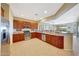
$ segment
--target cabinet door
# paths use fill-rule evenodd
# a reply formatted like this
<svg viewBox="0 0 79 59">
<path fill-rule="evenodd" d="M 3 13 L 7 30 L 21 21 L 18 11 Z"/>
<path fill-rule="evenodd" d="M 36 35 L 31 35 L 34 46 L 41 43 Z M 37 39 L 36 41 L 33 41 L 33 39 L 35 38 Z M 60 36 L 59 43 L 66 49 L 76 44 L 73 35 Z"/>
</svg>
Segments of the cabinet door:
<svg viewBox="0 0 79 59">
<path fill-rule="evenodd" d="M 18 26 L 18 21 L 17 20 L 13 20 L 13 28 L 17 28 Z"/>
<path fill-rule="evenodd" d="M 30 26 L 30 22 L 25 21 L 24 24 L 24 26 L 30 28 L 31 30 Z"/>
<path fill-rule="evenodd" d="M 64 36 L 59 36 L 59 42 L 58 47 L 62 49 L 64 48 Z"/>
<path fill-rule="evenodd" d="M 23 21 L 19 21 L 19 25 L 18 23 L 19 29 L 23 29 L 24 25 L 23 27 Z"/>
<path fill-rule="evenodd" d="M 64 37 L 62 36 L 51 36 L 52 39 L 51 44 L 56 47 L 59 48 L 63 49 L 64 47 L 64 42 L 63 44 Z"/>
<path fill-rule="evenodd" d="M 23 21 L 15 20 L 13 22 L 13 27 L 17 29 L 21 29 L 25 26 L 23 26 Z"/>
<path fill-rule="evenodd" d="M 13 42 L 17 42 L 19 39 L 18 35 L 17 34 L 13 34 Z"/>
<path fill-rule="evenodd" d="M 33 29 L 37 29 L 38 27 L 38 23 L 32 22 L 30 24 L 30 28 Z"/>
<path fill-rule="evenodd" d="M 41 33 L 33 32 L 31 34 L 31 38 L 37 38 L 41 40 L 42 40 L 42 36 Z"/>
<path fill-rule="evenodd" d="M 50 43 L 54 46 L 56 46 L 56 39 L 57 39 L 54 35 L 50 35 L 51 41 Z"/>
<path fill-rule="evenodd" d="M 34 32 L 31 33 L 31 38 L 36 38 L 36 33 Z"/>
<path fill-rule="evenodd" d="M 64 36 L 58 36 L 46 34 L 46 42 L 58 48 L 59 48 L 63 49 L 64 47 Z"/>
<path fill-rule="evenodd" d="M 46 34 L 46 42 L 50 44 L 51 44 L 51 40 L 50 35 Z"/>
<path fill-rule="evenodd" d="M 40 39 L 41 41 L 42 39 L 42 34 L 37 32 L 36 34 L 36 38 Z"/>
</svg>

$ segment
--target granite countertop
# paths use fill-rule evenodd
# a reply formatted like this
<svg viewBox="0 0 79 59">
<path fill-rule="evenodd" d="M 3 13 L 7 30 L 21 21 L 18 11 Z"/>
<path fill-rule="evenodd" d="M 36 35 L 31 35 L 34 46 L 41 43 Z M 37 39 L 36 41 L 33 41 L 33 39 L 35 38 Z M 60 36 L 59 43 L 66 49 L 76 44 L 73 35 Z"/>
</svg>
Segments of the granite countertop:
<svg viewBox="0 0 79 59">
<path fill-rule="evenodd" d="M 50 32 L 44 32 L 34 31 L 30 31 L 30 33 L 34 32 L 38 32 L 43 34 L 47 34 L 60 36 L 72 36 L 74 34 L 72 33 L 62 33 Z M 14 31 L 13 34 L 25 33 L 23 31 Z"/>
<path fill-rule="evenodd" d="M 50 32 L 40 32 L 38 33 L 47 34 L 60 36 L 70 36 L 71 35 L 72 37 L 73 33 L 62 33 Z M 30 32 L 34 32 L 36 31 L 32 31 Z M 37 32 L 38 32 L 38 31 L 37 30 Z"/>
<path fill-rule="evenodd" d="M 16 31 L 14 32 L 12 33 L 14 34 L 25 33 L 22 31 Z"/>
</svg>

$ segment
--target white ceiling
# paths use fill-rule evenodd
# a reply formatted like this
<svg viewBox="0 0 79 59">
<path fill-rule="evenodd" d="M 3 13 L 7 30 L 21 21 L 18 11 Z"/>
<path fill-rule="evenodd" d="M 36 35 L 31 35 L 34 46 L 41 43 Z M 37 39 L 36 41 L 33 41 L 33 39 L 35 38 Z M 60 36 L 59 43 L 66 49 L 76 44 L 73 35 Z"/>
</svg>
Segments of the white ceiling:
<svg viewBox="0 0 79 59">
<path fill-rule="evenodd" d="M 40 20 L 40 19 L 48 16 L 53 15 L 58 11 L 63 4 L 59 3 L 10 3 L 10 6 L 12 10 L 14 16 L 19 17 L 26 18 L 24 19 L 36 20 Z"/>
<path fill-rule="evenodd" d="M 62 24 L 75 22 L 78 20 L 79 20 L 79 4 L 78 4 L 71 9 L 58 18 L 54 20 L 48 21 L 45 23 L 56 24 Z"/>
</svg>

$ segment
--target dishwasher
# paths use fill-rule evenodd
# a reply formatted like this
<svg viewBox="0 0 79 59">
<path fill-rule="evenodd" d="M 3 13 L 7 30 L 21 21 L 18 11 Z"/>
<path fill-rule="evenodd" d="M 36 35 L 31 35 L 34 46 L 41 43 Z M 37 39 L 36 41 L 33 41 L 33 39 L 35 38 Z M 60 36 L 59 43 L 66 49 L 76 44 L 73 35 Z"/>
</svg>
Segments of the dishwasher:
<svg viewBox="0 0 79 59">
<path fill-rule="evenodd" d="M 45 41 L 46 41 L 46 38 L 45 33 L 42 33 L 42 40 Z"/>
</svg>

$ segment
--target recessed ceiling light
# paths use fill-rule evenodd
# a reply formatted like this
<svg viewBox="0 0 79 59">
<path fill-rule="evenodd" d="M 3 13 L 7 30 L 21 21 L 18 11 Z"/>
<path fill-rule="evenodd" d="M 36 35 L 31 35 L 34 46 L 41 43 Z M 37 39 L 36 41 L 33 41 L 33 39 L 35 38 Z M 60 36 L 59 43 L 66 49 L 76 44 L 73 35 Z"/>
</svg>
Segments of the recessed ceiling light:
<svg viewBox="0 0 79 59">
<path fill-rule="evenodd" d="M 48 11 L 44 11 L 45 15 L 47 12 Z"/>
<path fill-rule="evenodd" d="M 37 12 L 36 14 L 35 12 L 35 16 L 38 16 Z"/>
<path fill-rule="evenodd" d="M 39 18 L 42 19 L 44 18 Z"/>
</svg>

